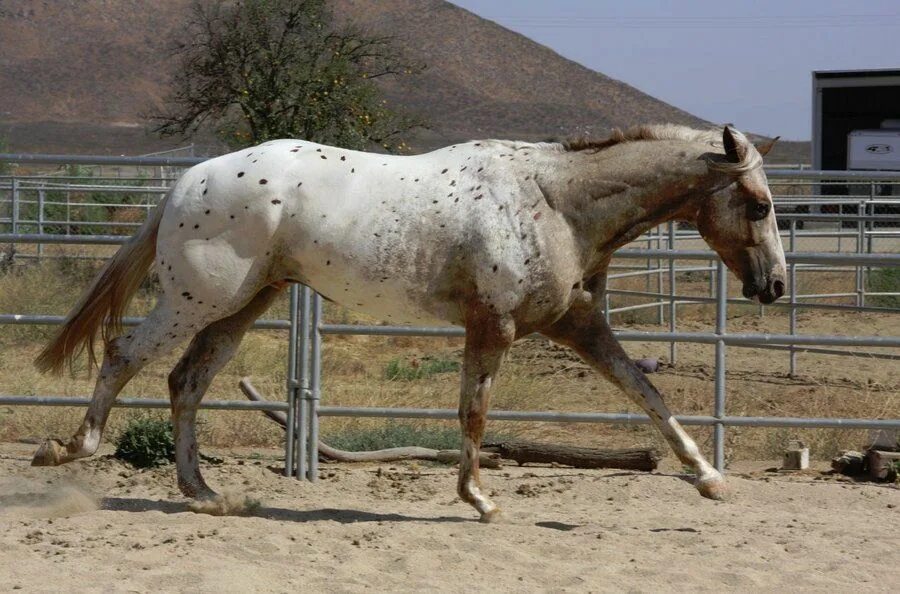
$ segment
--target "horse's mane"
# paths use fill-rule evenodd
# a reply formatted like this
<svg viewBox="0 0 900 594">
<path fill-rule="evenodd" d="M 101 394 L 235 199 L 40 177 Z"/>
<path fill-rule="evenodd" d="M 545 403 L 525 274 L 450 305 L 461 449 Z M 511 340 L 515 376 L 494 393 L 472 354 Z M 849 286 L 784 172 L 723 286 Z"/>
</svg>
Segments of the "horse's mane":
<svg viewBox="0 0 900 594">
<path fill-rule="evenodd" d="M 694 129 L 686 126 L 671 124 L 659 124 L 655 125 L 641 125 L 622 130 L 614 127 L 609 138 L 603 139 L 596 139 L 588 137 L 580 137 L 567 140 L 561 143 L 566 151 L 580 151 L 591 150 L 596 152 L 621 143 L 652 140 L 681 140 L 706 143 L 721 147 L 722 128 L 718 128 L 703 130 Z"/>
<path fill-rule="evenodd" d="M 660 140 L 679 140 L 702 143 L 722 149 L 722 128 L 713 128 L 702 130 L 674 124 L 659 124 L 655 125 L 640 125 L 629 128 L 624 131 L 615 127 L 607 139 L 595 139 L 588 137 L 580 137 L 567 140 L 559 143 L 563 150 L 576 152 L 587 151 L 599 152 L 612 146 L 630 142 Z M 762 158 L 754 148 L 740 163 L 712 157 L 707 159 L 710 168 L 722 172 L 736 174 L 754 169 L 762 164 Z"/>
</svg>

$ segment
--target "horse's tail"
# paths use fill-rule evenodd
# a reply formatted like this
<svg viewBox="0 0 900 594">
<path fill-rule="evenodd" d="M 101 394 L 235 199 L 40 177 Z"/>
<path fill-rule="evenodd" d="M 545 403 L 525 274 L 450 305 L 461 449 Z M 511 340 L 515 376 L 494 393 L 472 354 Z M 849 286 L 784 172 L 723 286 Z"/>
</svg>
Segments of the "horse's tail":
<svg viewBox="0 0 900 594">
<path fill-rule="evenodd" d="M 51 371 L 59 375 L 67 366 L 71 371 L 75 359 L 87 348 L 90 371 L 96 364 L 94 349 L 97 330 L 102 328 L 103 342 L 107 343 L 121 332 L 123 314 L 129 302 L 140 286 L 155 258 L 158 229 L 169 194 L 166 194 L 138 232 L 110 259 L 95 279 L 89 290 L 85 292 L 53 339 L 36 358 L 35 365 L 42 372 Z"/>
</svg>

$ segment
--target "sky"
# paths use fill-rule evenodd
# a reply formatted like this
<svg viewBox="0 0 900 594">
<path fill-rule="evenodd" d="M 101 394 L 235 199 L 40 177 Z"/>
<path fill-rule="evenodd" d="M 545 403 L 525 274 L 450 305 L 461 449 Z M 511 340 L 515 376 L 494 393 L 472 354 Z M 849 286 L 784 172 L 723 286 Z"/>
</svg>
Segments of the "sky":
<svg viewBox="0 0 900 594">
<path fill-rule="evenodd" d="M 840 2 L 835 0 L 669 0 L 452 0 L 455 4 L 524 35 L 589 68 L 629 84 L 657 98 L 714 123 L 733 123 L 740 129 L 793 140 L 808 140 L 811 135 L 811 71 L 900 67 L 900 0 L 861 0 Z"/>
</svg>

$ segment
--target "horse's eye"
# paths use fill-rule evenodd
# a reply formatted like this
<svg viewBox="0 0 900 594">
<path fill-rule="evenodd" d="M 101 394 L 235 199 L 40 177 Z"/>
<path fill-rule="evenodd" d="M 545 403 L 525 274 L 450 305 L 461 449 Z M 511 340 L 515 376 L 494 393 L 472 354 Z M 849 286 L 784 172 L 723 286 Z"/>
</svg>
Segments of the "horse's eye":
<svg viewBox="0 0 900 594">
<path fill-rule="evenodd" d="M 749 215 L 752 220 L 756 221 L 764 219 L 769 213 L 771 207 L 768 202 L 757 202 L 751 205 Z"/>
</svg>

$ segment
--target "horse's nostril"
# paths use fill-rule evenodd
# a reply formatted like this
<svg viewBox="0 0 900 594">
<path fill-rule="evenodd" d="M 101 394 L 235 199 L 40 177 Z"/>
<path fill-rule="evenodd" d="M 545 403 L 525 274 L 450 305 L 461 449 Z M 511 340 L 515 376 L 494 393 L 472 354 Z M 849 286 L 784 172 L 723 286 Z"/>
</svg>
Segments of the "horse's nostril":
<svg viewBox="0 0 900 594">
<path fill-rule="evenodd" d="M 775 280 L 773 283 L 773 291 L 776 299 L 784 295 L 785 286 L 783 281 L 779 280 Z"/>
</svg>

